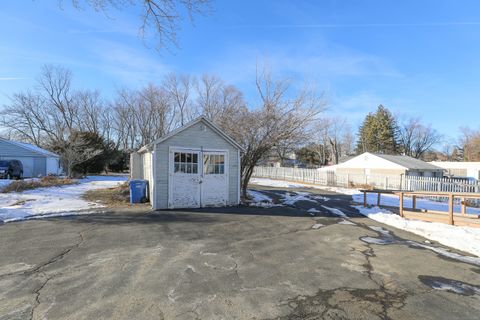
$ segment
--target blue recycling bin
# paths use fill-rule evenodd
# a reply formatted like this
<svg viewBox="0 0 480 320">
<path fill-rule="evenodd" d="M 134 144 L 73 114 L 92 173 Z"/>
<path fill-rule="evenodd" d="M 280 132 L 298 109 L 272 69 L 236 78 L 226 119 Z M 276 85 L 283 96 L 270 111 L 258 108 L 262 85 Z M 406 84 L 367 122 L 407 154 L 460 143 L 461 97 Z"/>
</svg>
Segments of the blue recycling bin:
<svg viewBox="0 0 480 320">
<path fill-rule="evenodd" d="M 129 184 L 130 190 L 130 202 L 131 204 L 136 203 L 142 203 L 147 202 L 148 198 L 148 181 L 146 180 L 130 180 Z"/>
</svg>

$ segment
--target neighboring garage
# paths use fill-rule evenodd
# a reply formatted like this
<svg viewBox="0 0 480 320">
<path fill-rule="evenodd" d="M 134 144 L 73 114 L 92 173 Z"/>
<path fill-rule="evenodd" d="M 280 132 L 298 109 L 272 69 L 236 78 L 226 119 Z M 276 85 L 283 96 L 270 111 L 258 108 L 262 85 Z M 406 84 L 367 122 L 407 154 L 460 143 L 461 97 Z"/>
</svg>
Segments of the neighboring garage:
<svg viewBox="0 0 480 320">
<path fill-rule="evenodd" d="M 21 161 L 23 166 L 23 177 L 27 178 L 34 177 L 45 176 L 51 174 L 58 174 L 62 171 L 60 169 L 59 156 L 51 152 L 30 144 L 4 139 L 0 138 L 0 160 L 13 160 L 13 159 Z"/>
<path fill-rule="evenodd" d="M 240 154 L 242 147 L 205 117 L 200 117 L 179 128 L 139 150 L 131 155 L 131 179 L 144 179 L 149 181 L 149 192 L 151 204 L 154 209 L 180 208 L 194 208 L 212 206 L 237 205 L 240 201 Z"/>
<path fill-rule="evenodd" d="M 374 175 L 402 175 L 411 176 L 434 177 L 443 177 L 443 169 L 432 164 L 408 156 L 400 155 L 372 154 L 374 153 L 365 152 L 344 162 L 334 166 L 334 170 L 338 173 L 349 174 Z"/>
</svg>

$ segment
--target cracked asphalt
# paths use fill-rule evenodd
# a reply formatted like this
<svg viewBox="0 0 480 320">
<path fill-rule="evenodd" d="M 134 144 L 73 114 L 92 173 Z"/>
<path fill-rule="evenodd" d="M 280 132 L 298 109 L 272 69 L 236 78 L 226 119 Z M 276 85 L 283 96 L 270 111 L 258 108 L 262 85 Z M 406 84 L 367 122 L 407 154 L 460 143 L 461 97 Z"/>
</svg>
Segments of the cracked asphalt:
<svg viewBox="0 0 480 320">
<path fill-rule="evenodd" d="M 478 319 L 480 312 L 480 266 L 449 258 L 415 244 L 424 244 L 425 239 L 378 223 L 361 216 L 350 205 L 351 197 L 320 190 L 288 190 L 254 187 L 278 201 L 288 192 L 310 191 L 309 200 L 300 201 L 288 207 L 257 208 L 251 207 L 219 208 L 197 210 L 151 212 L 135 208 L 102 214 L 33 220 L 0 225 L 0 319 Z M 326 208 L 336 208 L 348 215 L 348 220 L 338 217 Z M 311 208 L 319 210 L 313 215 L 307 211 Z M 383 238 L 389 241 L 363 241 Z"/>
</svg>

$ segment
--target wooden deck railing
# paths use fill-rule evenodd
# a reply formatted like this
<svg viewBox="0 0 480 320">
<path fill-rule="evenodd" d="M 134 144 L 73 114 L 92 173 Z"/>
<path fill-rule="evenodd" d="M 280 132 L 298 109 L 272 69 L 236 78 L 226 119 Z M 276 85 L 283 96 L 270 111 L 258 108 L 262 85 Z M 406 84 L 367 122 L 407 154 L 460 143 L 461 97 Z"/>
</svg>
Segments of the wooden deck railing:
<svg viewBox="0 0 480 320">
<path fill-rule="evenodd" d="M 460 225 L 474 227 L 480 227 L 480 216 L 477 214 L 467 214 L 467 199 L 480 199 L 480 194 L 476 193 L 459 193 L 447 192 L 409 191 L 375 190 L 361 190 L 364 195 L 364 206 L 368 206 L 367 197 L 367 193 L 375 193 L 378 195 L 377 202 L 378 207 L 381 203 L 381 194 L 394 194 L 399 196 L 399 213 L 401 217 L 416 219 L 433 222 L 438 222 L 447 223 L 451 225 Z M 448 212 L 433 210 L 423 210 L 421 211 L 417 209 L 417 197 L 427 198 L 432 197 L 437 197 L 448 198 Z M 404 201 L 405 197 L 412 197 L 412 210 L 405 210 Z M 456 198 L 460 199 L 461 210 L 460 215 L 454 212 L 454 203 Z"/>
</svg>

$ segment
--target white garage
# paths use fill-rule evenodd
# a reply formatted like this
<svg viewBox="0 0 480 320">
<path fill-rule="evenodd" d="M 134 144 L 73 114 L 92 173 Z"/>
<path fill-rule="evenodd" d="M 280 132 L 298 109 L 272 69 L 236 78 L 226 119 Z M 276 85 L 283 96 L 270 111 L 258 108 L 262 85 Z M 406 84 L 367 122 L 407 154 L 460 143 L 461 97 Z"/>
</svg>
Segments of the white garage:
<svg viewBox="0 0 480 320">
<path fill-rule="evenodd" d="M 204 117 L 200 117 L 146 146 L 131 155 L 131 179 L 148 179 L 150 201 L 154 209 L 193 208 L 216 206 L 237 205 L 240 201 L 240 155 L 242 148 L 239 144 L 229 137 L 210 121 Z"/>
<path fill-rule="evenodd" d="M 19 160 L 23 166 L 23 177 L 27 178 L 43 176 L 51 174 L 57 175 L 61 173 L 59 155 L 33 145 L 21 142 L 10 140 L 0 138 L 0 160 Z"/>
</svg>

